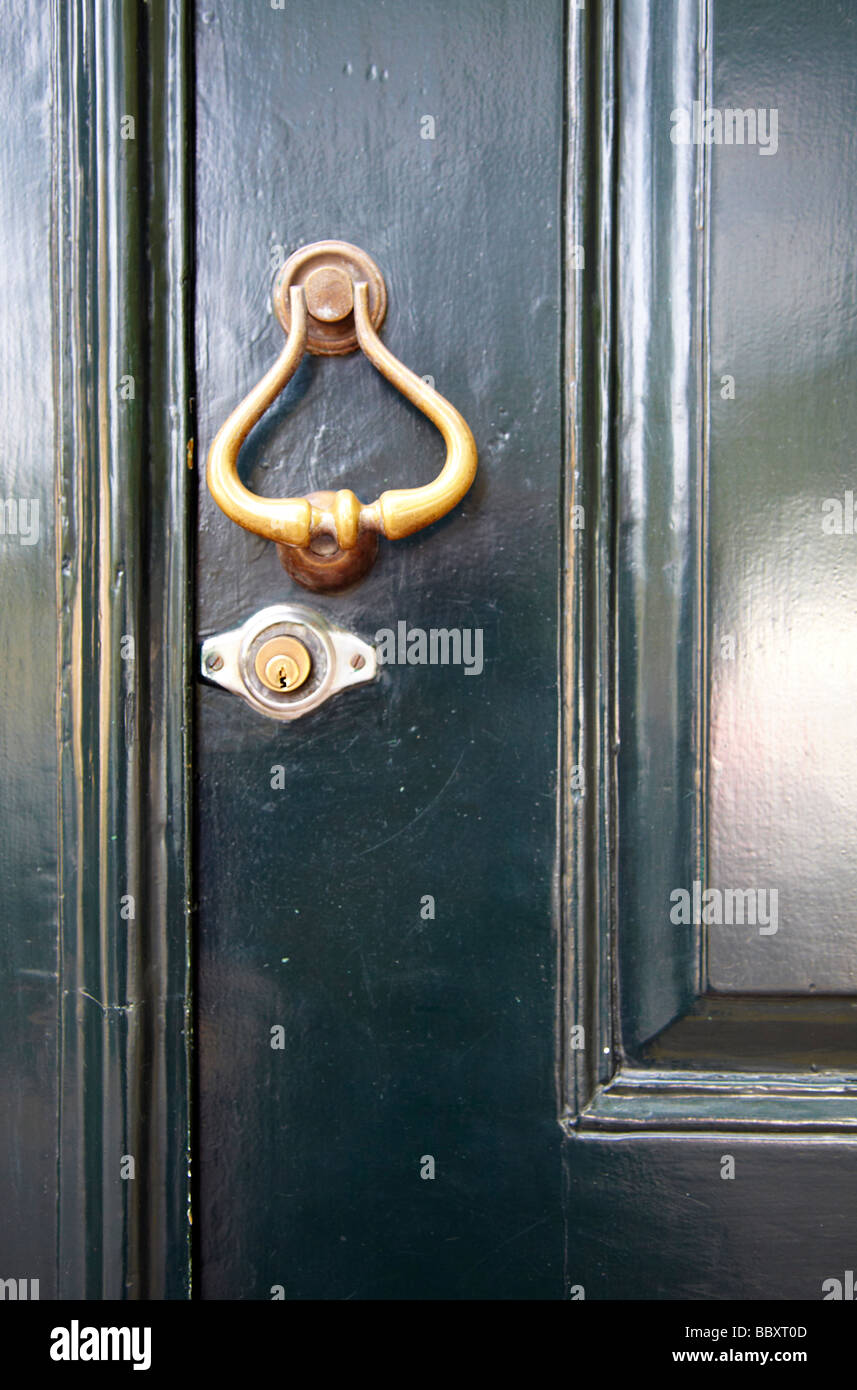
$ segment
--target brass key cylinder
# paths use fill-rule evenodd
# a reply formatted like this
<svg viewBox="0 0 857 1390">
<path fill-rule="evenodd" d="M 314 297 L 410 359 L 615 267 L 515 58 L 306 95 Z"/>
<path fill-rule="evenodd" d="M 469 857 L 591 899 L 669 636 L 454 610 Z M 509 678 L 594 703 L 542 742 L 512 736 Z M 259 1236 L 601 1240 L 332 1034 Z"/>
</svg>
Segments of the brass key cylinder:
<svg viewBox="0 0 857 1390">
<path fill-rule="evenodd" d="M 260 680 L 270 689 L 276 691 L 295 691 L 306 681 L 311 669 L 311 658 L 308 650 L 298 638 L 290 635 L 272 638 L 261 646 L 255 658 L 255 669 Z"/>
</svg>

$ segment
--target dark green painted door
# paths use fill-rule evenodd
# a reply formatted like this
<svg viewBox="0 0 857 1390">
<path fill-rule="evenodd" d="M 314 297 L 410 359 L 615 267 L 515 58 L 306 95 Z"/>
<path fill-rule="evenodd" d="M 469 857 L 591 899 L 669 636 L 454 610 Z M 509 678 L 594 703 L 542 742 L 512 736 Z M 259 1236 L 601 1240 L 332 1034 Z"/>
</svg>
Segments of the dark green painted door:
<svg viewBox="0 0 857 1390">
<path fill-rule="evenodd" d="M 481 450 L 477 486 L 445 523 L 384 551 L 370 579 L 318 607 L 369 639 L 381 628 L 463 626 L 484 632 L 485 668 L 477 680 L 454 668 L 386 667 L 379 681 L 283 729 L 212 689 L 199 700 L 200 1240 L 202 1295 L 233 1298 L 816 1297 L 848 1266 L 854 1205 L 855 1033 L 847 710 L 854 685 L 847 632 L 857 589 L 847 541 L 823 533 L 824 499 L 847 490 L 854 333 L 849 135 L 857 35 L 847 12 L 722 3 L 568 7 L 547 3 L 197 7 L 196 354 L 201 445 L 279 350 L 268 301 L 273 268 L 299 244 L 335 235 L 359 243 L 380 261 L 391 289 L 386 341 L 465 412 Z M 244 478 L 269 496 L 350 485 L 363 496 L 433 475 L 439 441 L 360 358 L 309 362 L 243 451 Z M 197 579 L 203 635 L 296 592 L 271 546 L 232 527 L 202 495 Z"/>
<path fill-rule="evenodd" d="M 216 687 L 199 692 L 198 917 L 200 1056 L 200 1278 L 203 1297 L 343 1298 L 561 1296 L 561 1139 L 555 1104 L 555 928 L 558 573 L 563 426 L 560 364 L 563 86 L 562 5 L 341 5 L 320 16 L 312 7 L 234 4 L 199 7 L 196 58 L 196 327 L 200 449 L 279 351 L 283 335 L 268 306 L 273 273 L 283 256 L 304 243 L 337 236 L 365 248 L 380 264 L 389 286 L 386 344 L 461 409 L 480 445 L 480 472 L 464 503 L 436 527 L 383 548 L 371 576 L 341 597 L 306 594 L 285 575 L 273 545 L 237 528 L 201 493 L 198 562 L 199 632 L 207 636 L 283 599 L 306 603 L 371 641 L 382 628 L 480 630 L 484 669 L 468 676 L 464 665 L 385 665 L 377 682 L 342 695 L 291 725 L 264 719 Z M 309 359 L 242 451 L 242 476 L 270 497 L 348 486 L 368 501 L 385 488 L 428 482 L 444 454 L 441 438 L 360 356 Z M 271 1047 L 274 1026 L 285 1028 L 284 1047 Z M 527 107 L 516 113 L 526 73 Z"/>
<path fill-rule="evenodd" d="M 0 830 L 4 878 L 0 1199 L 22 1218 L 0 1230 L 0 1280 L 39 1280 L 42 1297 L 240 1299 L 822 1299 L 853 1288 L 857 1076 L 851 727 L 857 576 L 851 435 L 857 355 L 853 253 L 857 28 L 849 6 L 750 2 L 407 0 L 200 0 L 194 5 L 57 0 L 38 23 L 12 15 L 7 48 L 5 258 L 2 739 L 8 796 Z M 380 264 L 390 296 L 383 340 L 462 411 L 480 449 L 476 484 L 449 517 L 405 541 L 385 542 L 371 575 L 342 595 L 308 595 L 285 574 L 274 547 L 230 523 L 207 494 L 202 463 L 217 429 L 282 348 L 269 297 L 276 268 L 298 246 L 327 237 L 354 241 Z M 437 433 L 359 355 L 308 359 L 241 451 L 241 477 L 269 498 L 349 486 L 363 499 L 434 476 L 443 450 Z M 478 631 L 482 666 L 395 664 L 292 724 L 268 720 L 200 675 L 199 641 L 281 601 L 303 603 L 371 642 L 383 629 Z"/>
</svg>

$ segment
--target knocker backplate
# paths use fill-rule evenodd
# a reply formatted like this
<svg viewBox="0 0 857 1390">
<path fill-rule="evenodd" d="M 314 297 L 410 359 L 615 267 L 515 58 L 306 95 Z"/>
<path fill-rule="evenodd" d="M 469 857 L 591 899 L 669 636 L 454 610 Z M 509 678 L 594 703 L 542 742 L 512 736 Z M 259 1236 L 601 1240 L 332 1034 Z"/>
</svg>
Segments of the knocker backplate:
<svg viewBox="0 0 857 1390">
<path fill-rule="evenodd" d="M 350 294 L 343 299 L 343 272 L 354 282 L 368 282 L 370 319 L 376 331 L 383 323 L 387 305 L 386 287 L 378 266 L 363 250 L 344 241 L 328 240 L 305 246 L 291 255 L 276 276 L 273 292 L 273 307 L 284 330 L 288 334 L 291 323 L 289 292 L 292 285 L 303 285 L 307 296 L 307 351 L 317 355 L 345 355 L 357 349 L 358 341 Z M 326 270 L 334 272 L 329 276 L 323 275 Z"/>
</svg>

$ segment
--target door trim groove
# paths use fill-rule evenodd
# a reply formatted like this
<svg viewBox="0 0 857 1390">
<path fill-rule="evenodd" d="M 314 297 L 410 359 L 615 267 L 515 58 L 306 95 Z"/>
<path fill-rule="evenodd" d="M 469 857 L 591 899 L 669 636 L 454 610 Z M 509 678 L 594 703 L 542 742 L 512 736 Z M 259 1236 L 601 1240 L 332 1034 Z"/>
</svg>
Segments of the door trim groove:
<svg viewBox="0 0 857 1390">
<path fill-rule="evenodd" d="M 187 316 L 188 272 L 186 117 L 187 22 L 180 3 L 105 5 L 96 0 L 53 3 L 54 173 L 53 268 L 58 610 L 58 655 L 60 1063 L 58 1122 L 58 1296 L 63 1299 L 182 1298 L 188 1291 L 188 1085 L 189 876 L 187 786 L 190 739 L 187 658 L 189 649 L 188 448 L 191 437 Z"/>
</svg>

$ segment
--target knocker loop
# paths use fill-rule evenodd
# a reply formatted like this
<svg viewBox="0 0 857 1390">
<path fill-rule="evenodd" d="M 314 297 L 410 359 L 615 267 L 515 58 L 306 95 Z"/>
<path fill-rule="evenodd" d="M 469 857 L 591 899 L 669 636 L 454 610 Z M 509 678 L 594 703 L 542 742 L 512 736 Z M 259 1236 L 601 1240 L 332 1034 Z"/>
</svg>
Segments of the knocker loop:
<svg viewBox="0 0 857 1390">
<path fill-rule="evenodd" d="M 328 241 L 306 246 L 289 258 L 277 276 L 273 302 L 287 338 L 279 358 L 220 428 L 210 449 L 207 468 L 208 486 L 217 504 L 234 522 L 278 544 L 284 565 L 299 582 L 313 589 L 337 589 L 351 583 L 371 566 L 376 554 L 378 534 L 397 540 L 428 526 L 451 510 L 468 491 L 477 470 L 477 453 L 472 433 L 461 415 L 441 394 L 411 371 L 386 348 L 376 333 L 386 311 L 386 290 L 379 270 L 363 251 L 344 242 Z M 266 499 L 253 493 L 238 479 L 238 453 L 248 434 L 293 376 L 305 352 L 343 356 L 359 346 L 380 373 L 436 425 L 448 449 L 442 470 L 429 485 L 385 491 L 374 503 L 362 503 L 350 488 L 287 499 Z"/>
</svg>

